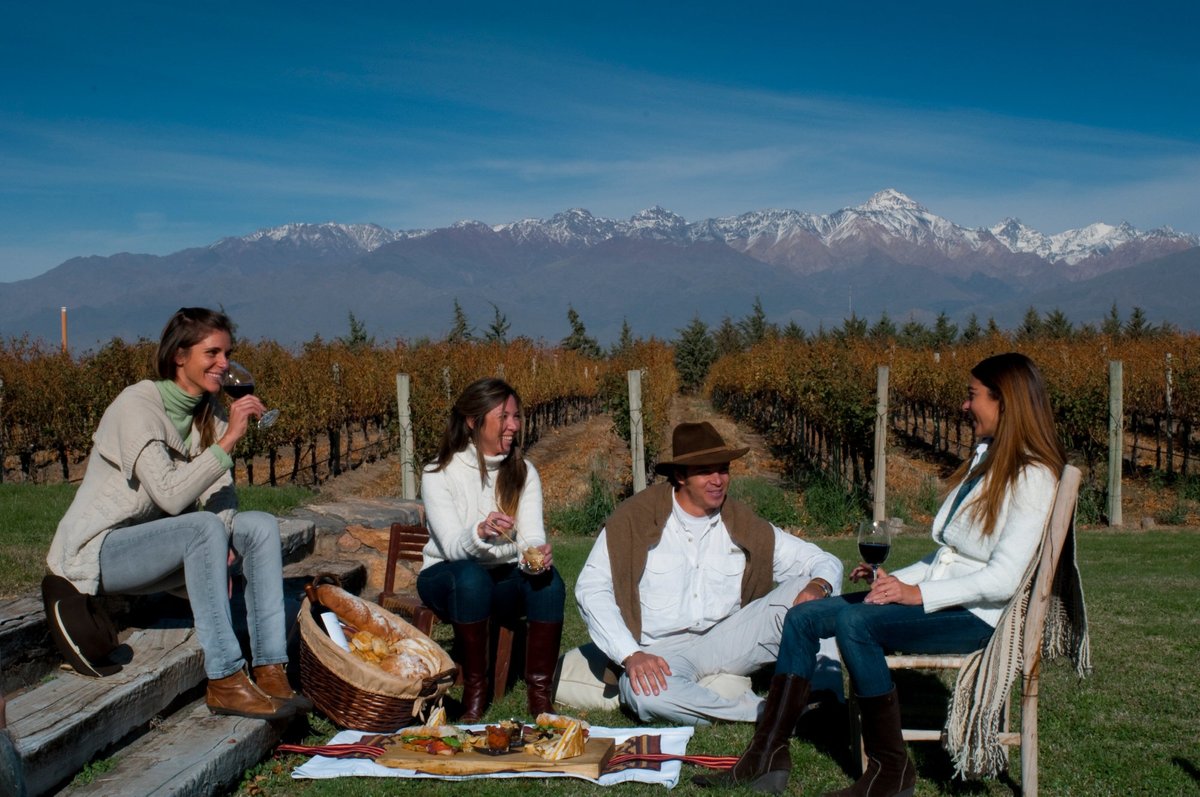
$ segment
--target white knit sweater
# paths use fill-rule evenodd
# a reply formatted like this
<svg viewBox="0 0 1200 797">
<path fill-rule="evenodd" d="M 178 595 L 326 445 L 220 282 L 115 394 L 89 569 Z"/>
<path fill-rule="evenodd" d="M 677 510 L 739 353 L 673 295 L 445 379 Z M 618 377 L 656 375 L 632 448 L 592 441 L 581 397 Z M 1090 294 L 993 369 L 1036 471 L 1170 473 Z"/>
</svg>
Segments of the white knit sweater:
<svg viewBox="0 0 1200 797">
<path fill-rule="evenodd" d="M 481 540 L 476 529 L 491 511 L 498 511 L 495 490 L 495 473 L 504 457 L 485 457 L 487 472 L 486 483 L 481 482 L 476 449 L 471 445 L 456 454 L 442 471 L 432 471 L 433 464 L 427 465 L 422 475 L 421 491 L 430 532 L 430 540 L 423 550 L 423 568 L 444 561 L 476 559 L 485 567 L 518 562 L 523 548 L 545 544 L 546 540 L 542 514 L 542 492 L 539 475 L 533 465 L 526 460 L 527 475 L 518 506 L 515 529 L 516 546 L 499 536 L 495 542 Z"/>
</svg>

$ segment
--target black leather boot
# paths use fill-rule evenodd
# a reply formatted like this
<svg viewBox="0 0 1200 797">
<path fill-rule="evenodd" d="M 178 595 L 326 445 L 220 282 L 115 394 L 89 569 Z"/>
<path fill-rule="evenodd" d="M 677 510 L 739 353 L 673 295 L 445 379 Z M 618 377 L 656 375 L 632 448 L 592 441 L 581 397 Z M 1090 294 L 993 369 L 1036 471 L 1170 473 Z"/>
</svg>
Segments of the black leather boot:
<svg viewBox="0 0 1200 797">
<path fill-rule="evenodd" d="M 912 797 L 915 787 L 916 773 L 903 739 L 899 703 L 895 687 L 890 692 L 874 698 L 858 698 L 862 722 L 863 747 L 867 758 L 867 766 L 862 776 L 847 789 L 826 793 L 823 797 Z"/>
<path fill-rule="evenodd" d="M 767 698 L 750 745 L 732 769 L 719 773 L 693 776 L 692 781 L 698 785 L 708 787 L 724 787 L 747 785 L 755 792 L 774 794 L 782 793 L 786 789 L 791 767 L 788 745 L 797 722 L 807 703 L 810 690 L 810 680 L 789 674 L 777 674 L 773 677 Z"/>
<path fill-rule="evenodd" d="M 561 622 L 551 622 L 529 621 L 527 625 L 524 679 L 527 687 L 527 702 L 531 717 L 536 718 L 539 713 L 553 713 L 553 678 L 556 670 L 563 625 Z"/>
</svg>

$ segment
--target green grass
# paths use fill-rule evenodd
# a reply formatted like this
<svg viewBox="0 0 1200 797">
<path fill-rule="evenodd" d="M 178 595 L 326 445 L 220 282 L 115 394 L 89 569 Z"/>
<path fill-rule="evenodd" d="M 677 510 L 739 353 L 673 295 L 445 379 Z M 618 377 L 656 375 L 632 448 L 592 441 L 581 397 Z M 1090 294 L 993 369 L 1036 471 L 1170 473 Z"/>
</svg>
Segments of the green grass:
<svg viewBox="0 0 1200 797">
<path fill-rule="evenodd" d="M 36 589 L 45 572 L 45 557 L 56 528 L 75 495 L 76 486 L 63 484 L 41 485 L 0 483 L 0 571 L 5 577 L 0 587 L 0 595 L 11 596 Z M 282 515 L 311 498 L 314 493 L 301 487 L 289 486 L 275 488 L 257 486 L 238 488 L 240 506 L 246 510 L 260 510 Z"/>
<path fill-rule="evenodd" d="M 1046 665 L 1040 687 L 1040 792 L 1049 795 L 1197 795 L 1200 754 L 1195 707 L 1200 704 L 1200 680 L 1195 677 L 1196 660 L 1200 660 L 1200 617 L 1194 591 L 1195 531 L 1114 532 L 1103 530 L 1081 532 L 1078 550 L 1088 605 L 1095 673 L 1082 681 L 1063 662 Z M 392 793 L 496 797 L 529 788 L 547 795 L 603 795 L 609 791 L 578 780 L 440 782 L 349 778 L 326 781 L 293 781 L 288 774 L 305 758 L 283 755 L 251 770 L 238 794 L 259 796 L 354 797 Z M 811 794 L 842 787 L 850 781 L 845 712 L 833 711 L 803 720 L 791 748 L 794 765 L 788 794 Z M 952 780 L 949 759 L 936 743 L 916 743 L 909 746 L 918 768 L 917 794 L 1013 795 L 1014 788 L 1004 779 L 965 783 Z M 698 728 L 687 750 L 693 753 L 726 754 L 741 752 L 753 730 L 742 724 Z M 555 543 L 555 561 L 571 585 L 593 541 L 585 538 L 558 538 Z M 939 712 L 941 687 L 904 683 L 900 687 L 907 715 L 915 709 Z M 896 538 L 890 565 L 906 564 L 931 550 L 928 533 L 913 531 Z M 490 721 L 525 715 L 523 684 L 519 684 L 485 716 Z M 564 646 L 574 646 L 587 639 L 572 598 L 568 597 Z M 820 543 L 849 565 L 855 561 L 856 543 L 851 537 L 824 539 Z M 586 717 L 596 725 L 623 726 L 638 724 L 619 714 L 593 712 Z M 664 795 L 660 786 L 624 784 L 612 790 L 622 795 Z M 311 743 L 326 741 L 336 730 L 315 716 Z M 688 766 L 675 793 L 712 795 L 687 781 L 696 770 Z M 1012 753 L 1012 771 L 1019 773 L 1019 754 Z"/>
<path fill-rule="evenodd" d="M 757 514 L 780 528 L 793 529 L 800 528 L 803 522 L 794 491 L 789 491 L 765 479 L 757 477 L 741 477 L 730 481 L 729 491 L 732 496 L 752 507 Z"/>
<path fill-rule="evenodd" d="M 597 469 L 593 469 L 589 476 L 589 492 L 581 503 L 548 511 L 546 515 L 547 526 L 553 532 L 568 536 L 595 537 L 618 503 L 617 493 Z"/>
</svg>

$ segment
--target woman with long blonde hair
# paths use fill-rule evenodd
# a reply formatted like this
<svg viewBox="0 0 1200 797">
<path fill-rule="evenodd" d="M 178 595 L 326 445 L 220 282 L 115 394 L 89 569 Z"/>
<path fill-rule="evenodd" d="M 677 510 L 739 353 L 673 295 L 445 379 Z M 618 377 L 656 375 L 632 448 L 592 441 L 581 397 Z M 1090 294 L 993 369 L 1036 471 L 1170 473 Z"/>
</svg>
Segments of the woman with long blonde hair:
<svg viewBox="0 0 1200 797">
<path fill-rule="evenodd" d="M 566 586 L 555 567 L 543 523 L 541 483 L 535 467 L 523 457 L 520 444 L 521 402 L 515 390 L 501 379 L 485 378 L 468 385 L 454 404 L 435 460 L 425 467 L 421 488 L 430 534 L 417 584 L 421 601 L 452 623 L 463 678 L 462 721 L 479 721 L 487 707 L 490 633 L 493 618 L 501 620 L 526 617 L 525 678 L 531 715 L 552 711 L 552 684 L 561 638 Z"/>
<path fill-rule="evenodd" d="M 750 785 L 756 791 L 779 793 L 786 787 L 790 770 L 788 742 L 806 702 L 820 638 L 835 636 L 861 709 L 867 767 L 859 781 L 826 797 L 911 797 L 917 776 L 902 737 L 899 704 L 885 657 L 889 653 L 964 654 L 984 647 L 1037 551 L 1054 502 L 1058 480 L 1066 462 L 1042 376 L 1030 358 L 1015 352 L 988 357 L 972 369 L 963 410 L 972 421 L 978 445 L 974 454 L 951 477 L 952 486 L 933 523 L 932 536 L 939 549 L 920 561 L 890 574 L 860 562 L 849 578 L 871 582 L 870 589 L 793 606 L 786 616 L 775 676 L 752 742 L 731 771 L 714 776 L 698 776 L 695 780 L 704 786 Z"/>
</svg>

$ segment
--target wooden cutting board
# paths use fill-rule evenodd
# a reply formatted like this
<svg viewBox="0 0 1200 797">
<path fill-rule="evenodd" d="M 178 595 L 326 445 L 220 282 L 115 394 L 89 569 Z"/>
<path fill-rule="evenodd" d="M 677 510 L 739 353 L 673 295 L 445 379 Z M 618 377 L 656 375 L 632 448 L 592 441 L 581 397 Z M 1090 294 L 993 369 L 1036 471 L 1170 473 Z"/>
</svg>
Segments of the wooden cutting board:
<svg viewBox="0 0 1200 797">
<path fill-rule="evenodd" d="M 432 755 L 395 747 L 376 759 L 376 763 L 393 768 L 409 769 L 436 775 L 467 775 L 506 772 L 549 772 L 568 773 L 594 779 L 599 777 L 602 768 L 612 754 L 615 740 L 608 738 L 591 738 L 586 742 L 584 752 L 579 756 L 558 761 L 551 761 L 523 752 L 493 756 L 472 750 L 451 756 Z"/>
</svg>

